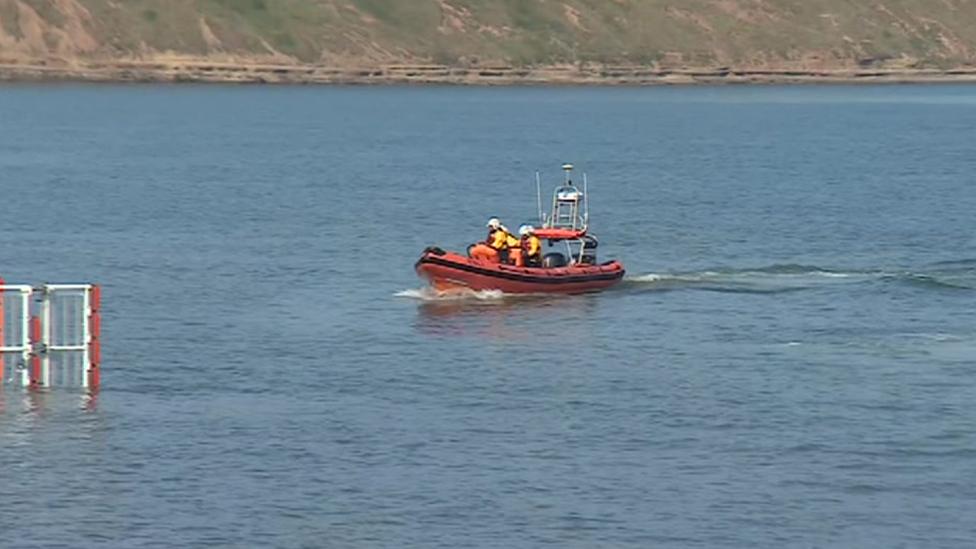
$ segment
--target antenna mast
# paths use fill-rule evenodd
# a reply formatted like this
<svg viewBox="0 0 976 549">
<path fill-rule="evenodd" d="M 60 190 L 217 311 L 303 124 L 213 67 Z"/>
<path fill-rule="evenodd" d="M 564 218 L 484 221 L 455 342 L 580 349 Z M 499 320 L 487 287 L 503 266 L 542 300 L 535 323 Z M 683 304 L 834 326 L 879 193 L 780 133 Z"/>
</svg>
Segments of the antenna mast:
<svg viewBox="0 0 976 549">
<path fill-rule="evenodd" d="M 544 225 L 545 221 L 543 212 L 542 208 L 541 191 L 541 182 L 540 175 L 537 170 L 535 174 L 536 179 L 537 189 L 537 199 L 538 217 L 540 226 Z"/>
<path fill-rule="evenodd" d="M 588 220 L 589 214 L 588 203 L 587 180 L 586 174 L 584 171 L 583 176 L 583 189 L 584 211 L 584 216 L 583 227 L 585 230 L 588 226 Z"/>
</svg>

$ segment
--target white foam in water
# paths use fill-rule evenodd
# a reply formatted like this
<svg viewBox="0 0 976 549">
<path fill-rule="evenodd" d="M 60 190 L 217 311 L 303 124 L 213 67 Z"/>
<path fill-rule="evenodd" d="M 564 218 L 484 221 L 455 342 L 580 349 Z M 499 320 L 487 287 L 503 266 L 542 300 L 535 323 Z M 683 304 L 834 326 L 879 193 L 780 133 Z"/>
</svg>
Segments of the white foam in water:
<svg viewBox="0 0 976 549">
<path fill-rule="evenodd" d="M 816 275 L 831 278 L 849 278 L 857 275 L 854 273 L 828 272 L 829 271 L 818 271 L 815 273 Z"/>
<path fill-rule="evenodd" d="M 465 300 L 488 301 L 499 300 L 504 298 L 506 294 L 500 290 L 474 290 L 461 288 L 456 290 L 446 291 L 439 291 L 429 287 L 424 288 L 403 290 L 394 294 L 394 296 L 415 299 L 423 301 L 460 301 Z"/>
<path fill-rule="evenodd" d="M 723 276 L 718 273 L 706 271 L 698 273 L 675 273 L 671 274 L 661 273 L 649 273 L 641 275 L 626 277 L 624 281 L 642 283 L 677 282 L 701 282 Z"/>
<path fill-rule="evenodd" d="M 694 281 L 720 279 L 733 280 L 747 278 L 780 279 L 792 279 L 804 277 L 843 278 L 863 277 L 875 275 L 879 273 L 865 272 L 841 272 L 815 269 L 799 272 L 776 272 L 759 269 L 746 269 L 742 270 L 734 270 L 723 272 L 707 270 L 709 271 L 677 273 L 651 273 L 629 277 L 626 279 L 635 282 L 653 282 L 669 280 L 680 281 Z"/>
<path fill-rule="evenodd" d="M 646 274 L 633 277 L 627 277 L 627 281 L 628 280 L 635 282 L 656 282 L 664 279 L 665 277 L 661 275 L 653 273 L 648 273 L 650 274 Z"/>
</svg>

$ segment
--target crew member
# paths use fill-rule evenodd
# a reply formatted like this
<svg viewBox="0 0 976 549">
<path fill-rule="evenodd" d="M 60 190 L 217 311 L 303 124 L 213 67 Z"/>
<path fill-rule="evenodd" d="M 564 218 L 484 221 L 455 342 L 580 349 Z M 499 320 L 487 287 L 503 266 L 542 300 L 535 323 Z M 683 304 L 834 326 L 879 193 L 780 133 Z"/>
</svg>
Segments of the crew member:
<svg viewBox="0 0 976 549">
<path fill-rule="evenodd" d="M 488 222 L 489 234 L 485 243 L 498 253 L 499 261 L 503 263 L 507 263 L 509 259 L 509 250 L 519 245 L 519 240 L 511 234 L 498 218 L 491 218 Z"/>
<path fill-rule="evenodd" d="M 533 267 L 537 267 L 541 266 L 541 256 L 542 248 L 541 241 L 535 234 L 534 228 L 528 225 L 524 225 L 519 228 L 520 240 L 520 251 L 519 258 L 522 265 Z"/>
<path fill-rule="evenodd" d="M 513 238 L 501 223 L 499 219 L 494 217 L 488 220 L 487 226 L 489 230 L 488 236 L 484 243 L 480 243 L 473 246 L 469 252 L 472 258 L 483 259 L 492 262 L 505 262 L 508 258 L 508 251 Z"/>
</svg>

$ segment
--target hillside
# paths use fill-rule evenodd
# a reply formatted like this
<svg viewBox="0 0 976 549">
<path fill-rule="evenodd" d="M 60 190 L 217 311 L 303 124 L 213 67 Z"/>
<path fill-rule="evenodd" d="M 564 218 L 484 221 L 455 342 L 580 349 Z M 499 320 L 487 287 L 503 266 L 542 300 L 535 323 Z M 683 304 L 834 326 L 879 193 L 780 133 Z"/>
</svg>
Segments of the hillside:
<svg viewBox="0 0 976 549">
<path fill-rule="evenodd" d="M 976 2 L 969 0 L 651 0 L 0 0 L 0 78 L 62 78 L 123 80 L 336 81 L 655 81 L 886 78 L 976 77 Z"/>
</svg>

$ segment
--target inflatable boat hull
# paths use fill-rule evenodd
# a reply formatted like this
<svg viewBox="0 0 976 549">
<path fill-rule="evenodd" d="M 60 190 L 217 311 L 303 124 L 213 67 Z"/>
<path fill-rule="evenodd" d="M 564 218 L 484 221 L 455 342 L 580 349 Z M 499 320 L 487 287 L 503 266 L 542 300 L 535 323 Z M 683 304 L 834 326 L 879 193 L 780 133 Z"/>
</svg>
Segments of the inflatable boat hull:
<svg viewBox="0 0 976 549">
<path fill-rule="evenodd" d="M 605 289 L 619 283 L 625 273 L 623 266 L 617 260 L 599 265 L 584 265 L 555 268 L 518 267 L 511 265 L 494 263 L 436 249 L 427 249 L 415 265 L 418 275 L 426 280 L 435 288 L 442 291 L 463 288 L 475 290 L 499 290 L 506 293 L 581 293 Z"/>
</svg>

